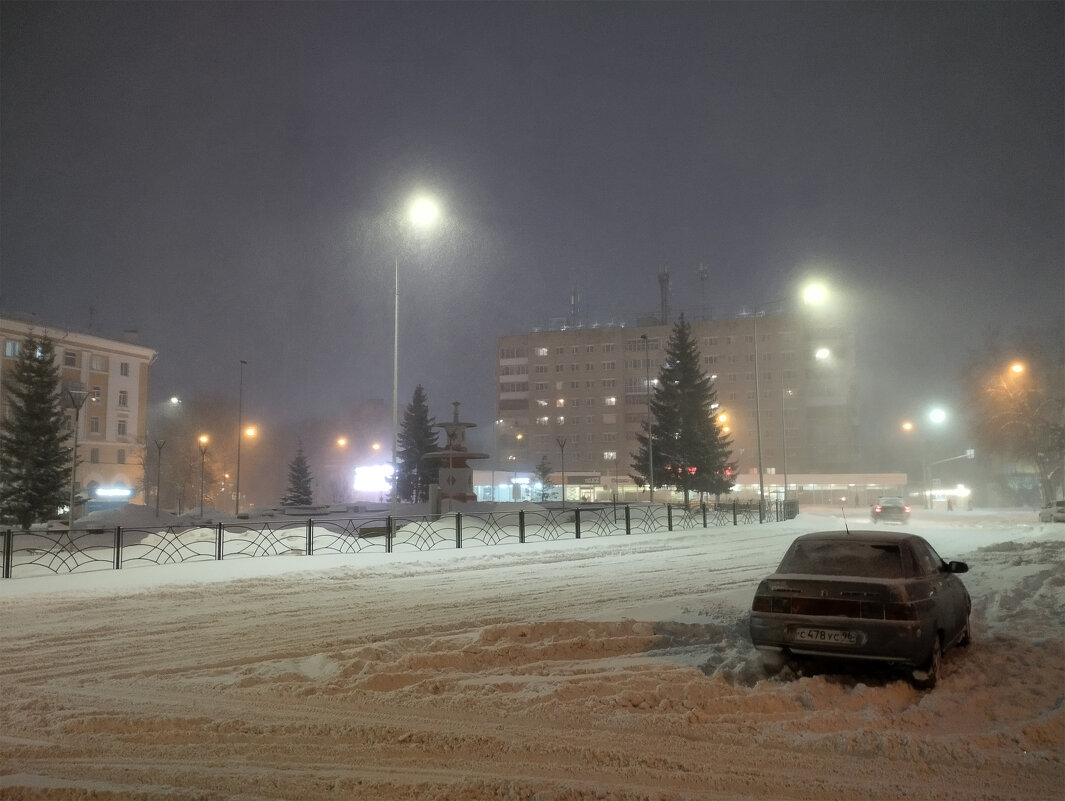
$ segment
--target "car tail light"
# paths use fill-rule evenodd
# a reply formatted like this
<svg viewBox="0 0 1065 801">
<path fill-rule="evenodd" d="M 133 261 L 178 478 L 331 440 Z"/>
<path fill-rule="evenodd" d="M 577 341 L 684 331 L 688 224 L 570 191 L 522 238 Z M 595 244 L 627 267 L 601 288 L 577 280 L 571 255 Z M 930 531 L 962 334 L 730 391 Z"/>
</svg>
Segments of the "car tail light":
<svg viewBox="0 0 1065 801">
<path fill-rule="evenodd" d="M 917 619 L 915 608 L 911 604 L 905 603 L 889 603 L 884 605 L 884 620 L 908 621 Z"/>
<path fill-rule="evenodd" d="M 771 613 L 782 613 L 787 614 L 792 612 L 792 599 L 787 597 L 778 597 L 766 595 L 756 595 L 752 607 L 752 611 L 756 612 Z"/>
<path fill-rule="evenodd" d="M 874 511 L 878 513 L 882 512 L 882 506 L 878 504 L 874 507 Z"/>
<path fill-rule="evenodd" d="M 905 505 L 907 506 L 904 506 L 904 512 L 908 514 L 911 512 L 911 508 L 909 505 Z"/>
</svg>

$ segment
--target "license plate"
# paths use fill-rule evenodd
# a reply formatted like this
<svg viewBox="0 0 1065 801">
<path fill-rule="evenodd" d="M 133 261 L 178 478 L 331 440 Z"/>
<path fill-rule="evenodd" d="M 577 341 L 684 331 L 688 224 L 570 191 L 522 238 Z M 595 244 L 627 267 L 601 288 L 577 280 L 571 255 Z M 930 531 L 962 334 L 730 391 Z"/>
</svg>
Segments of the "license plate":
<svg viewBox="0 0 1065 801">
<path fill-rule="evenodd" d="M 858 640 L 856 632 L 847 630 L 840 630 L 802 627 L 793 629 L 792 638 L 799 643 L 814 643 L 830 645 L 856 645 Z"/>
</svg>

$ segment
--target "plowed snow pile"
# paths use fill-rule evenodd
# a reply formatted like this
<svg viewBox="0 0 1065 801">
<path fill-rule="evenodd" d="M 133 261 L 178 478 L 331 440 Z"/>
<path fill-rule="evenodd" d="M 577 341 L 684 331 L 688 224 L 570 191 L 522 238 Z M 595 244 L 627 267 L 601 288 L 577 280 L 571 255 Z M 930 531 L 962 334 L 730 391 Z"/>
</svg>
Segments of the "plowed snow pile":
<svg viewBox="0 0 1065 801">
<path fill-rule="evenodd" d="M 972 646 L 948 653 L 938 688 L 925 694 L 885 672 L 767 677 L 745 631 L 756 581 L 772 570 L 795 535 L 842 526 L 837 516 L 806 513 L 787 523 L 422 553 L 271 557 L 0 581 L 0 797 L 16 799 L 568 799 L 1062 799 L 1065 795 L 1065 526 L 1031 523 L 1035 515 L 918 514 L 909 529 L 926 536 L 945 558 L 970 562 L 964 580 L 974 599 Z"/>
</svg>

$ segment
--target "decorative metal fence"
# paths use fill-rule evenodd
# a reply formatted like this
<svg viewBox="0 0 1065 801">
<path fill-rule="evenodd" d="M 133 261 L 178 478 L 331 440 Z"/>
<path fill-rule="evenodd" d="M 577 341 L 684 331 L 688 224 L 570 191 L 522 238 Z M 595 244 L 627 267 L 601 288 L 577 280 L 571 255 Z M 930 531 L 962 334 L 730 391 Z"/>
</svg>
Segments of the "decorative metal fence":
<svg viewBox="0 0 1065 801">
<path fill-rule="evenodd" d="M 158 527 L 125 527 L 64 530 L 1 530 L 3 579 L 98 570 L 288 554 L 311 555 L 430 550 L 632 534 L 769 522 L 795 516 L 792 508 L 779 504 L 735 503 L 689 507 L 668 505 L 578 506 L 565 509 L 522 510 L 486 513 L 452 513 L 436 516 L 365 516 L 347 519 L 297 519 Z"/>
</svg>

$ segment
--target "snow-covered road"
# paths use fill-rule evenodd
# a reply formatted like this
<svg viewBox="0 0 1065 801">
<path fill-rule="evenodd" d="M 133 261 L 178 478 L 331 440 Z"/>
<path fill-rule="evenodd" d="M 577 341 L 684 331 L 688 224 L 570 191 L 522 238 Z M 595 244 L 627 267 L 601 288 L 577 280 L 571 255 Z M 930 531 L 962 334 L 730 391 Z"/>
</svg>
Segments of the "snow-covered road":
<svg viewBox="0 0 1065 801">
<path fill-rule="evenodd" d="M 963 577 L 974 598 L 974 644 L 949 655 L 938 688 L 927 694 L 878 673 L 766 678 L 746 635 L 746 615 L 755 585 L 799 532 L 840 527 L 836 516 L 821 510 L 784 523 L 435 552 L 243 559 L 1 582 L 0 798 L 272 799 L 1061 799 L 1065 775 L 1065 527 L 999 515 L 916 516 L 909 529 L 926 536 L 944 557 L 968 560 L 972 571 Z"/>
</svg>

